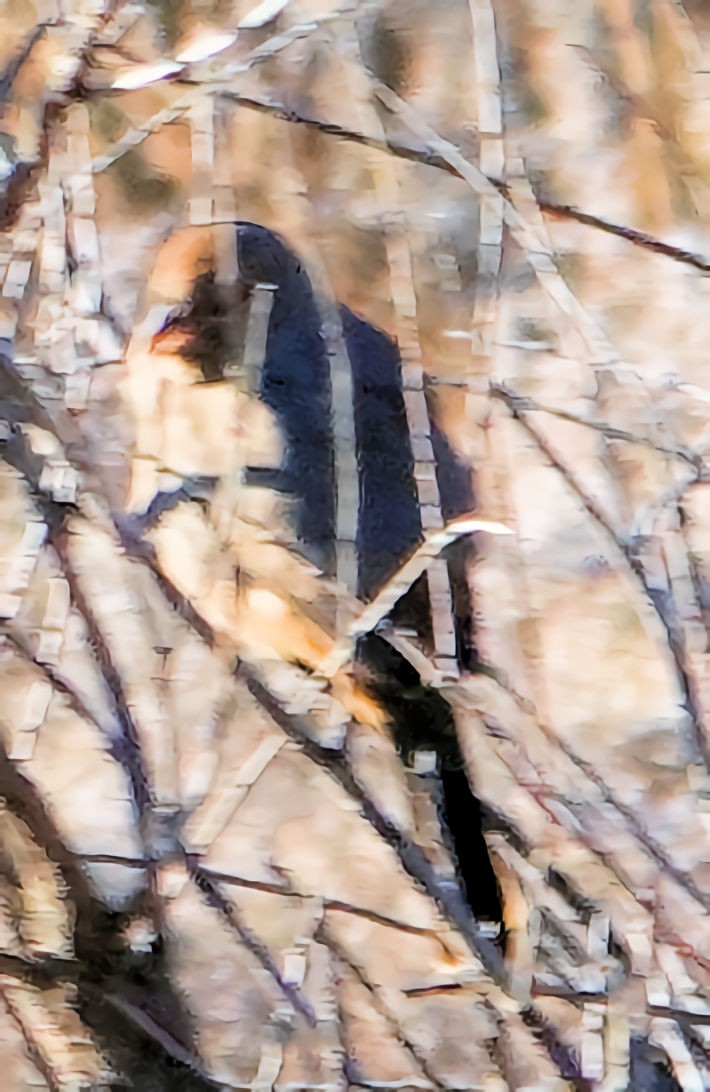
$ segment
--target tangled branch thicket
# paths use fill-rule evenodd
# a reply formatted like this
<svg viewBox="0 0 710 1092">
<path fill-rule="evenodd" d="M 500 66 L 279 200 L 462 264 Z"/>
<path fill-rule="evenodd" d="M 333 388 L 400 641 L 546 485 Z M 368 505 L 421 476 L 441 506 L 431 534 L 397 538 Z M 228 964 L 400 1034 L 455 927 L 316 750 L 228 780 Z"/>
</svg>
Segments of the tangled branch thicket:
<svg viewBox="0 0 710 1092">
<path fill-rule="evenodd" d="M 24 0 L 0 11 L 0 943 L 0 1041 L 7 1088 L 247 1088 L 704 1089 L 710 1086 L 708 982 L 708 582 L 710 539 L 708 387 L 708 50 L 710 23 L 699 4 L 605 0 L 562 6 L 534 0 L 180 2 Z"/>
</svg>

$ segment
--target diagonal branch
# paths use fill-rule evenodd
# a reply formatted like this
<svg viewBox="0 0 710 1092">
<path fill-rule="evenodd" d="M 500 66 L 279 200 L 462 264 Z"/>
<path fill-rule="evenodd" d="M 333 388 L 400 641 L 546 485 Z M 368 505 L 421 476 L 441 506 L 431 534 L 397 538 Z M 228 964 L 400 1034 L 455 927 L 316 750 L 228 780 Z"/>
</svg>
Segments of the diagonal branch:
<svg viewBox="0 0 710 1092">
<path fill-rule="evenodd" d="M 148 778 L 143 763 L 137 729 L 123 691 L 122 680 L 114 665 L 110 649 L 85 597 L 69 557 L 69 532 L 63 528 L 51 538 L 57 552 L 63 572 L 69 587 L 71 600 L 86 624 L 91 649 L 112 700 L 116 720 L 121 729 L 122 744 L 120 748 L 122 764 L 128 772 L 137 806 L 144 822 L 151 807 L 151 796 Z"/>
<path fill-rule="evenodd" d="M 255 956 L 277 985 L 296 1012 L 300 1014 L 311 1029 L 317 1026 L 317 1016 L 312 1006 L 298 987 L 286 980 L 277 965 L 266 944 L 261 940 L 243 923 L 235 906 L 222 895 L 211 874 L 188 859 L 188 868 L 195 883 L 205 897 L 210 906 L 217 910 L 248 951 Z"/>
<path fill-rule="evenodd" d="M 540 451 L 562 476 L 568 486 L 581 502 L 587 512 L 613 542 L 624 558 L 629 570 L 635 578 L 666 632 L 668 644 L 684 694 L 685 706 L 692 721 L 697 744 L 706 764 L 710 763 L 707 738 L 702 719 L 696 683 L 686 653 L 684 635 L 674 616 L 677 612 L 670 593 L 655 591 L 649 584 L 643 562 L 634 552 L 632 546 L 615 529 L 599 506 L 586 492 L 571 468 L 565 464 L 555 452 L 543 432 L 534 422 L 528 412 L 510 407 L 513 417 L 521 423 Z"/>
<path fill-rule="evenodd" d="M 501 535 L 508 535 L 514 533 L 502 524 L 481 518 L 473 514 L 461 516 L 427 534 L 424 540 L 383 586 L 371 602 L 359 610 L 357 616 L 349 625 L 344 636 L 337 641 L 319 668 L 319 674 L 330 678 L 348 662 L 352 655 L 357 640 L 373 630 L 380 624 L 421 575 L 445 548 L 462 536 L 480 531 Z"/>
<path fill-rule="evenodd" d="M 648 447 L 662 454 L 677 457 L 692 465 L 698 473 L 702 468 L 702 456 L 697 454 L 690 449 L 659 444 L 649 437 L 614 426 L 607 422 L 593 420 L 568 411 L 563 408 L 544 405 L 528 396 L 520 395 L 505 384 L 492 381 L 489 386 L 490 396 L 504 402 L 516 415 L 526 411 L 543 412 L 600 432 L 606 437 Z"/>
<path fill-rule="evenodd" d="M 464 175 L 459 167 L 455 166 L 438 150 L 425 143 L 421 144 L 388 135 L 384 139 L 323 119 L 303 115 L 279 102 L 236 91 L 219 89 L 216 93 L 242 107 L 266 114 L 291 124 L 302 125 L 338 139 L 362 145 L 413 162 L 432 167 L 464 180 Z M 618 237 L 633 245 L 695 268 L 702 272 L 710 272 L 710 261 L 704 257 L 663 241 L 649 234 L 583 211 L 572 205 L 551 201 L 536 192 L 536 197 L 541 210 L 553 216 L 574 221 Z M 494 178 L 485 178 L 486 182 L 504 197 L 509 198 L 507 185 Z"/>
<path fill-rule="evenodd" d="M 42 673 L 54 690 L 63 696 L 71 709 L 82 719 L 93 725 L 104 739 L 107 733 L 87 706 L 81 696 L 67 680 L 50 664 L 37 658 L 33 653 L 22 636 L 8 622 L 0 623 L 0 635 L 15 651 L 24 660 Z M 125 764 L 121 746 L 117 746 L 115 739 L 110 738 L 108 751 L 119 764 Z"/>
<path fill-rule="evenodd" d="M 372 985 L 367 981 L 359 967 L 353 963 L 335 940 L 327 926 L 321 926 L 316 935 L 317 939 L 321 939 L 333 953 L 350 971 L 361 986 L 366 990 L 373 1007 L 382 1017 L 398 1043 L 407 1053 L 415 1065 L 431 1083 L 434 1088 L 439 1089 L 445 1088 L 440 1081 L 431 1073 L 425 1061 L 393 1017 L 387 1010 Z"/>
<path fill-rule="evenodd" d="M 430 928 L 418 926 L 367 908 L 361 907 L 345 901 L 327 898 L 319 900 L 325 910 L 334 910 L 353 915 L 371 922 L 417 936 L 425 936 L 436 940 L 440 934 Z M 257 880 L 252 880 L 229 873 L 220 872 L 208 866 L 200 865 L 200 870 L 203 875 L 215 882 L 278 895 L 284 898 L 293 897 L 305 900 L 314 898 L 311 894 L 300 891 L 291 884 L 286 885 Z M 192 857 L 188 854 L 188 860 L 193 861 Z M 195 857 L 195 861 L 200 859 Z"/>
<path fill-rule="evenodd" d="M 115 993 L 104 989 L 98 990 L 84 987 L 85 991 L 91 995 L 94 1002 L 111 1007 L 155 1044 L 171 1059 L 190 1069 L 200 1077 L 207 1087 L 222 1087 L 208 1075 L 194 1054 L 189 1051 L 166 1029 L 141 1008 Z"/>
</svg>

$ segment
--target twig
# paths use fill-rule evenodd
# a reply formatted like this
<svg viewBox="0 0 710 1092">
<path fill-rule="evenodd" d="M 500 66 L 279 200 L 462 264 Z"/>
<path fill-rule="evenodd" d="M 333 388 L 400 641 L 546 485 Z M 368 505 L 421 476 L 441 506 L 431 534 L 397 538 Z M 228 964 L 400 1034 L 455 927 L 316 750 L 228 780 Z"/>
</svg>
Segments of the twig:
<svg viewBox="0 0 710 1092">
<path fill-rule="evenodd" d="M 39 659 L 34 655 L 21 634 L 15 631 L 11 624 L 0 622 L 0 636 L 28 663 L 41 672 L 52 688 L 63 696 L 72 710 L 82 719 L 93 725 L 102 736 L 106 736 L 106 731 L 86 705 L 81 696 L 74 688 L 71 683 L 67 682 L 52 665 Z M 109 737 L 109 750 L 117 761 L 121 762 L 120 755 L 115 747 L 115 741 Z"/>
<path fill-rule="evenodd" d="M 462 536 L 479 531 L 486 531 L 492 534 L 512 534 L 510 530 L 502 524 L 480 518 L 472 514 L 468 516 L 460 516 L 426 535 L 424 540 L 390 579 L 384 585 L 372 601 L 359 611 L 358 615 L 349 625 L 345 635 L 338 640 L 319 667 L 318 674 L 330 679 L 350 659 L 357 639 L 375 629 L 431 563 L 449 545 Z"/>
<path fill-rule="evenodd" d="M 311 1004 L 304 996 L 299 988 L 286 980 L 280 971 L 266 944 L 253 934 L 241 920 L 238 911 L 221 893 L 209 873 L 196 864 L 193 858 L 187 858 L 187 864 L 190 874 L 210 905 L 218 911 L 249 952 L 255 956 L 277 985 L 292 1006 L 304 1019 L 310 1028 L 317 1027 L 317 1016 Z"/>
<path fill-rule="evenodd" d="M 531 397 L 519 394 L 503 383 L 491 382 L 489 386 L 490 396 L 504 402 L 516 415 L 528 411 L 543 412 L 603 433 L 606 437 L 649 447 L 659 453 L 679 458 L 692 465 L 698 473 L 702 468 L 702 457 L 689 449 L 658 444 L 651 438 L 616 427 L 607 422 L 593 420 L 579 415 L 560 407 L 555 407 L 542 404 Z"/>
<path fill-rule="evenodd" d="M 57 830 L 36 787 L 9 757 L 4 745 L 0 743 L 0 794 L 14 814 L 26 824 L 35 842 L 60 869 L 69 894 L 79 913 L 79 921 L 82 937 L 87 938 L 91 929 L 91 892 L 76 855 L 66 847 Z"/>
<path fill-rule="evenodd" d="M 616 531 L 599 505 L 588 495 L 572 470 L 557 456 L 549 442 L 527 412 L 510 408 L 515 419 L 519 420 L 538 448 L 560 474 L 588 513 L 613 542 L 624 558 L 630 570 L 640 585 L 646 597 L 666 632 L 668 643 L 684 693 L 686 709 L 692 721 L 697 744 L 706 764 L 710 764 L 707 740 L 695 695 L 696 683 L 686 657 L 684 636 L 675 623 L 661 593 L 656 593 L 650 588 L 642 561 L 634 553 L 630 544 Z"/>
<path fill-rule="evenodd" d="M 383 926 L 396 929 L 414 935 L 438 939 L 439 934 L 430 928 L 417 926 L 367 908 L 356 906 L 351 903 L 335 899 L 318 899 L 325 910 L 335 910 L 353 915 Z M 264 881 L 252 880 L 219 871 L 201 864 L 200 871 L 215 882 L 278 895 L 284 898 L 292 897 L 305 900 L 314 898 L 310 893 L 300 891 L 290 883 L 286 886 Z"/>
<path fill-rule="evenodd" d="M 321 925 L 316 934 L 321 936 L 322 940 L 334 954 L 350 971 L 358 982 L 367 992 L 375 1009 L 383 1018 L 399 1044 L 407 1053 L 415 1065 L 431 1083 L 436 1089 L 443 1089 L 444 1085 L 430 1072 L 426 1063 L 419 1055 L 411 1041 L 406 1037 L 394 1018 L 386 1009 L 375 990 L 366 979 L 359 967 L 354 964 L 343 951 L 341 947 L 334 939 L 325 925 Z"/>
<path fill-rule="evenodd" d="M 223 1087 L 210 1077 L 196 1057 L 189 1051 L 166 1029 L 161 1026 L 146 1012 L 139 1007 L 111 992 L 102 990 L 92 990 L 96 1000 L 111 1007 L 120 1013 L 162 1049 L 166 1055 L 190 1069 L 214 1087 Z"/>
<path fill-rule="evenodd" d="M 32 31 L 0 75 L 0 104 L 4 105 L 6 101 L 21 67 L 29 57 L 35 45 L 46 32 L 46 24 L 40 23 Z"/>
<path fill-rule="evenodd" d="M 183 75 L 176 82 L 195 87 L 175 103 L 156 113 L 141 125 L 131 129 L 109 150 L 95 159 L 92 165 L 92 173 L 99 173 L 112 166 L 124 156 L 139 147 L 152 133 L 184 116 L 189 109 L 203 99 L 205 91 L 212 92 L 230 89 L 236 75 L 240 75 L 266 62 L 300 39 L 310 36 L 319 26 L 342 16 L 340 8 L 336 11 L 323 15 L 316 21 L 297 25 L 282 33 L 269 39 L 248 53 L 242 62 L 227 67 L 228 79 L 223 82 L 218 76 L 216 80 L 194 79 Z"/>
<path fill-rule="evenodd" d="M 425 144 L 417 144 L 388 135 L 384 139 L 324 120 L 303 115 L 278 102 L 231 90 L 220 90 L 215 92 L 243 107 L 265 113 L 292 124 L 301 124 L 342 140 L 355 143 L 444 171 L 456 177 L 465 178 L 460 170 L 454 166 L 436 149 Z M 623 239 L 631 244 L 691 266 L 703 272 L 710 272 L 710 260 L 632 228 L 617 224 L 564 203 L 554 202 L 536 194 L 539 206 L 543 212 L 566 219 L 570 219 Z M 505 197 L 509 197 L 507 185 L 494 178 L 483 176 L 488 184 Z"/>
<path fill-rule="evenodd" d="M 69 550 L 68 532 L 63 529 L 52 538 L 63 572 L 68 584 L 72 601 L 86 624 L 90 646 L 113 703 L 116 720 L 120 726 L 122 735 L 122 763 L 128 772 L 136 802 L 144 821 L 151 806 L 151 796 L 148 779 L 144 768 L 137 729 L 124 694 L 122 681 L 114 665 L 110 649 L 86 599 L 70 559 Z"/>
</svg>

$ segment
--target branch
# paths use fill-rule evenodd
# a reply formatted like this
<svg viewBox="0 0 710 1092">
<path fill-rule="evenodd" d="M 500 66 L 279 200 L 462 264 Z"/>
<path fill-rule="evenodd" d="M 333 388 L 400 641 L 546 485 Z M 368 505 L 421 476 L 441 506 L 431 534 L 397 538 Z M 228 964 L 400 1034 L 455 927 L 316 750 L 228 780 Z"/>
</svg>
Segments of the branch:
<svg viewBox="0 0 710 1092">
<path fill-rule="evenodd" d="M 599 506 L 586 492 L 574 473 L 556 454 L 542 431 L 535 425 L 527 412 L 510 407 L 513 417 L 521 423 L 539 450 L 562 476 L 568 486 L 581 502 L 585 510 L 613 542 L 624 558 L 630 571 L 635 578 L 666 632 L 668 645 L 684 692 L 685 706 L 692 721 L 697 744 L 706 764 L 710 764 L 710 757 L 698 703 L 695 697 L 696 684 L 686 655 L 684 633 L 675 623 L 668 605 L 674 606 L 672 598 L 669 594 L 655 591 L 649 586 L 642 561 L 635 555 L 631 546 L 615 529 Z"/>
<path fill-rule="evenodd" d="M 338 640 L 319 667 L 318 674 L 330 678 L 347 663 L 352 656 L 357 640 L 377 627 L 433 561 L 449 545 L 464 535 L 482 531 L 498 535 L 508 535 L 514 533 L 501 523 L 480 518 L 471 514 L 457 517 L 442 527 L 427 534 L 424 540 L 383 586 L 372 601 L 360 610 L 356 618 L 350 623 L 344 636 Z"/>
<path fill-rule="evenodd" d="M 5 799 L 9 808 L 28 828 L 35 842 L 60 869 L 71 898 L 78 910 L 84 938 L 91 934 L 91 909 L 92 897 L 89 885 L 80 866 L 77 856 L 66 847 L 34 783 L 21 772 L 17 765 L 9 758 L 4 744 L 0 742 L 0 796 Z"/>
<path fill-rule="evenodd" d="M 287 981 L 280 971 L 266 944 L 253 934 L 241 920 L 237 909 L 224 897 L 208 872 L 201 869 L 193 859 L 187 861 L 187 867 L 194 881 L 210 905 L 218 911 L 246 949 L 253 955 L 272 978 L 296 1012 L 300 1014 L 311 1029 L 317 1026 L 317 1016 L 312 1006 L 296 985 Z"/>
<path fill-rule="evenodd" d="M 462 179 L 464 175 L 439 152 L 426 144 L 418 144 L 387 135 L 385 139 L 318 118 L 302 115 L 278 102 L 231 90 L 220 90 L 216 93 L 242 107 L 264 113 L 289 123 L 303 125 L 336 138 L 384 152 L 406 160 L 435 168 Z M 651 235 L 586 212 L 568 204 L 550 201 L 535 193 L 541 211 L 556 217 L 572 220 L 620 238 L 631 244 L 691 266 L 702 272 L 710 272 L 710 262 L 704 257 L 663 241 Z M 509 199 L 508 187 L 498 179 L 481 176 L 501 195 Z"/>
<path fill-rule="evenodd" d="M 525 411 L 543 412 L 603 433 L 606 437 L 649 447 L 659 453 L 679 458 L 687 462 L 699 473 L 702 469 L 703 461 L 701 456 L 686 448 L 666 446 L 657 443 L 648 437 L 619 428 L 603 421 L 596 421 L 573 413 L 562 408 L 544 405 L 529 397 L 519 394 L 504 384 L 491 381 L 489 391 L 491 397 L 503 401 L 516 416 Z"/>
<path fill-rule="evenodd" d="M 197 1058 L 182 1045 L 170 1032 L 155 1021 L 149 1014 L 139 1007 L 113 993 L 103 990 L 95 992 L 94 1000 L 107 1005 L 116 1010 L 155 1043 L 166 1055 L 195 1072 L 212 1087 L 222 1087 L 207 1074 Z"/>
<path fill-rule="evenodd" d="M 151 796 L 148 778 L 144 766 L 137 729 L 124 694 L 122 681 L 114 665 L 110 649 L 84 595 L 69 556 L 68 542 L 69 534 L 64 528 L 59 533 L 54 535 L 52 540 L 60 561 L 62 570 L 69 587 L 72 602 L 83 619 L 87 628 L 90 645 L 97 665 L 112 699 L 116 720 L 121 729 L 122 743 L 120 759 L 129 776 L 137 806 L 144 822 L 151 807 Z"/>
</svg>

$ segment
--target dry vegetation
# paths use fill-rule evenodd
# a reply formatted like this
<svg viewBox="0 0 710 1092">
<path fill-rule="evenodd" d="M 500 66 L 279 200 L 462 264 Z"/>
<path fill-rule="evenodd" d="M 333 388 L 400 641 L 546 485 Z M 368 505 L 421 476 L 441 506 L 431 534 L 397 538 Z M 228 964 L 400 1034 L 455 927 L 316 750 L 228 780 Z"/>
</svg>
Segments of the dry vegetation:
<svg viewBox="0 0 710 1092">
<path fill-rule="evenodd" d="M 236 1 L 6 0 L 0 11 L 0 825 L 0 1055 L 7 1089 L 148 1088 L 598 1090 L 710 1088 L 709 907 L 710 528 L 708 346 L 710 342 L 710 19 L 701 0 L 456 0 Z M 499 937 L 465 901 L 436 806 L 438 782 L 403 745 L 356 641 L 375 629 L 451 718 L 450 738 L 484 812 L 485 837 L 503 905 Z M 362 370 L 380 365 L 354 316 L 396 341 L 415 536 L 365 572 L 363 479 L 370 436 L 355 412 Z M 332 392 L 333 494 L 324 534 L 298 535 L 316 497 L 263 376 L 268 340 L 312 366 L 302 327 L 310 307 Z M 307 432 L 318 436 L 317 391 L 302 379 L 293 397 Z M 286 463 L 306 497 L 305 516 L 274 483 Z M 474 617 L 474 660 L 461 659 L 461 601 Z M 454 488 L 447 460 L 474 489 Z"/>
</svg>

